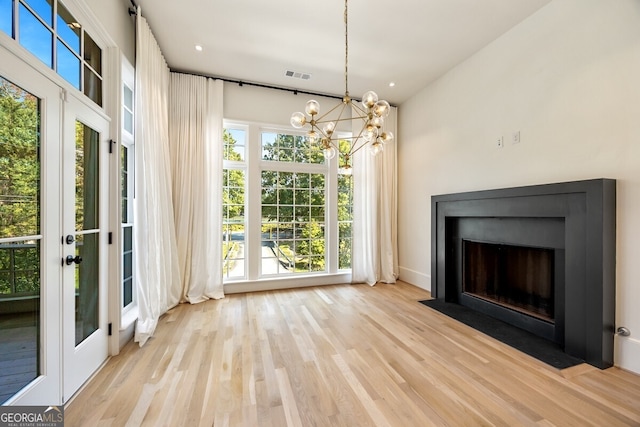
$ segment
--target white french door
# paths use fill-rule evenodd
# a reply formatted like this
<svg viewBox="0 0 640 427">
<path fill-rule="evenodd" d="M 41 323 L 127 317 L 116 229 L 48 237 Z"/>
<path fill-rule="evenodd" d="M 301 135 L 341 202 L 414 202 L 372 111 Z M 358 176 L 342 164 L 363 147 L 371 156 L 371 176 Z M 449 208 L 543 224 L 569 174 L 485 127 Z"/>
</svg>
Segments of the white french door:
<svg viewBox="0 0 640 427">
<path fill-rule="evenodd" d="M 109 123 L 107 119 L 70 94 L 64 106 L 62 166 L 62 202 L 63 256 L 61 261 L 63 289 L 63 399 L 68 399 L 104 361 L 108 354 L 107 307 L 108 233 L 106 229 L 108 222 L 108 177 Z"/>
<path fill-rule="evenodd" d="M 107 358 L 107 310 L 108 180 L 109 120 L 98 111 L 63 91 L 58 85 L 0 45 L 0 404 L 23 405 L 59 405 L 67 401 Z"/>
<path fill-rule="evenodd" d="M 0 163 L 0 277 L 0 402 L 25 405 L 42 404 L 49 398 L 54 405 L 60 403 L 62 373 L 60 368 L 62 353 L 61 306 L 60 223 L 60 176 L 56 164 L 60 163 L 60 118 L 61 100 L 59 87 L 0 46 Z"/>
</svg>

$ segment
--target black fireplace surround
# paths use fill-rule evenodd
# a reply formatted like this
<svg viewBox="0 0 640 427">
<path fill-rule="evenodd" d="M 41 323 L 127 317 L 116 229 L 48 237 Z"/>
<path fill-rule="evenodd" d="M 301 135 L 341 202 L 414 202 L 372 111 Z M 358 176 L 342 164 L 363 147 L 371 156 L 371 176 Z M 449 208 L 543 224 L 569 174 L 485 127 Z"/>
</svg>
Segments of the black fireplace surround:
<svg viewBox="0 0 640 427">
<path fill-rule="evenodd" d="M 559 344 L 566 353 L 602 369 L 613 366 L 615 315 L 616 182 L 610 178 L 432 196 L 431 285 L 432 297 L 480 311 Z M 494 288 L 503 285 L 472 285 L 467 283 L 471 278 L 479 276 L 481 281 L 493 281 L 494 271 L 506 269 L 509 280 L 526 281 L 529 288 L 532 281 L 542 280 L 541 290 L 535 290 L 524 296 L 525 304 L 513 303 L 511 295 L 521 291 L 497 292 Z M 528 265 L 536 272 L 520 274 L 513 265 Z M 480 259 L 482 266 L 470 266 L 470 259 Z M 489 294 L 497 294 L 496 300 L 485 298 Z M 506 259 L 502 253 L 516 254 Z M 541 307 L 533 307 L 532 301 L 539 303 Z"/>
</svg>

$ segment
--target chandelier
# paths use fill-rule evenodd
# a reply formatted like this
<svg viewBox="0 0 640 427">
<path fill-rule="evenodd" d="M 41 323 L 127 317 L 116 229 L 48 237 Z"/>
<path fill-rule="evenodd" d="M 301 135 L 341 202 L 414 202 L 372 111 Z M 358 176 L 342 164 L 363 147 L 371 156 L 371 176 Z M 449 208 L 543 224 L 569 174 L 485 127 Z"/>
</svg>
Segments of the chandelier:
<svg viewBox="0 0 640 427">
<path fill-rule="evenodd" d="M 291 117 L 291 125 L 298 129 L 306 128 L 309 142 L 323 150 L 325 158 L 329 160 L 338 155 L 342 160 L 340 167 L 343 173 L 350 173 L 352 156 L 367 145 L 372 154 L 376 155 L 384 150 L 384 145 L 393 139 L 393 133 L 384 130 L 384 122 L 390 111 L 390 105 L 387 101 L 378 99 L 378 95 L 372 91 L 367 91 L 363 96 L 360 103 L 350 97 L 348 89 L 348 17 L 347 0 L 345 0 L 344 13 L 345 37 L 345 65 L 344 69 L 345 91 L 342 101 L 325 113 L 320 115 L 320 104 L 315 100 L 309 100 L 305 107 L 305 113 L 299 112 L 293 113 Z M 336 136 L 336 128 L 340 122 L 351 121 L 361 122 L 361 126 L 352 125 L 352 129 L 361 129 L 356 134 L 349 137 Z M 350 144 L 340 144 L 340 140 L 350 140 Z M 350 106 L 351 115 L 343 116 Z"/>
</svg>

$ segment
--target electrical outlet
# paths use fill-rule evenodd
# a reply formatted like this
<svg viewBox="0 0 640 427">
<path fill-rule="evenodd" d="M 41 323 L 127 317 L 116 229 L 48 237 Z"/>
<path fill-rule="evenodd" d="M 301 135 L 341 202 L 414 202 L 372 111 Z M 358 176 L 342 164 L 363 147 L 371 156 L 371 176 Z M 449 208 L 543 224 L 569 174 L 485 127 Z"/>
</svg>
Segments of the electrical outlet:
<svg viewBox="0 0 640 427">
<path fill-rule="evenodd" d="M 503 148 L 504 146 L 504 139 L 501 135 L 497 140 L 497 148 Z"/>
<path fill-rule="evenodd" d="M 515 144 L 520 143 L 520 131 L 516 131 L 512 133 L 512 144 Z"/>
</svg>

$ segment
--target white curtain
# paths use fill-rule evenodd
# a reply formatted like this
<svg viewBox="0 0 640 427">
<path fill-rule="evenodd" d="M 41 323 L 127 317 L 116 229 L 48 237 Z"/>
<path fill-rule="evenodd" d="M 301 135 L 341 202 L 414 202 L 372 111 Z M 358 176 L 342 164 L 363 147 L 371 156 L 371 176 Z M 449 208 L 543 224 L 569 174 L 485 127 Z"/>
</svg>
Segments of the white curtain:
<svg viewBox="0 0 640 427">
<path fill-rule="evenodd" d="M 172 72 L 170 82 L 169 135 L 173 184 L 173 209 L 175 218 L 179 265 L 181 274 L 182 291 L 181 300 L 196 303 L 212 298 L 217 299 L 224 297 L 222 281 L 222 235 L 221 222 L 222 179 L 223 81 Z"/>
<path fill-rule="evenodd" d="M 136 56 L 136 128 L 135 163 L 134 240 L 136 251 L 135 275 L 137 300 L 139 311 L 134 340 L 142 346 L 155 330 L 159 317 L 179 302 L 181 292 L 172 202 L 168 134 L 168 115 L 169 69 L 146 20 L 141 15 L 139 6 L 137 19 Z"/>
<path fill-rule="evenodd" d="M 355 154 L 353 161 L 354 189 L 354 210 L 352 256 L 352 282 L 357 283 L 366 283 L 373 285 L 378 282 L 395 283 L 398 276 L 397 235 L 397 140 L 384 145 L 384 151 L 376 156 L 371 155 L 367 147 Z M 385 120 L 385 129 L 396 135 L 397 108 L 392 107 L 389 117 Z M 353 129 L 354 134 L 361 129 Z"/>
</svg>

